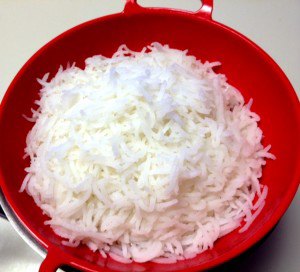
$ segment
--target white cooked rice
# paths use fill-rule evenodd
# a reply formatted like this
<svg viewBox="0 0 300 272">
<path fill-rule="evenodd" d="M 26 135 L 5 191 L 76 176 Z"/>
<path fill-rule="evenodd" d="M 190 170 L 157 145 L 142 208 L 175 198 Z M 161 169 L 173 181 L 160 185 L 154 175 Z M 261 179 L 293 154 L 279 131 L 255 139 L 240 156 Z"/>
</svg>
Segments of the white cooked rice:
<svg viewBox="0 0 300 272">
<path fill-rule="evenodd" d="M 40 98 L 36 103 L 39 107 L 28 120 L 36 122 L 27 136 L 25 154 L 30 157 L 30 166 L 26 168 L 27 174 L 21 188 L 34 198 L 35 202 L 51 218 L 48 222 L 56 233 L 66 239 L 62 244 L 75 247 L 84 242 L 93 251 L 98 250 L 104 258 L 108 254 L 115 260 L 126 263 L 133 261 L 144 262 L 151 260 L 160 263 L 170 263 L 189 258 L 212 247 L 216 240 L 242 225 L 241 231 L 246 230 L 264 207 L 268 189 L 259 183 L 265 158 L 276 158 L 261 144 L 262 132 L 258 126 L 259 116 L 250 110 L 252 99 L 246 106 L 241 94 L 226 82 L 226 77 L 212 70 L 221 63 L 202 63 L 193 56 L 187 55 L 187 51 L 175 50 L 156 42 L 139 52 L 133 52 L 123 44 L 111 59 L 99 55 L 87 59 L 85 70 L 80 69 L 73 65 L 65 70 L 61 67 L 53 79 L 47 82 L 49 74 L 38 80 L 41 85 Z"/>
</svg>

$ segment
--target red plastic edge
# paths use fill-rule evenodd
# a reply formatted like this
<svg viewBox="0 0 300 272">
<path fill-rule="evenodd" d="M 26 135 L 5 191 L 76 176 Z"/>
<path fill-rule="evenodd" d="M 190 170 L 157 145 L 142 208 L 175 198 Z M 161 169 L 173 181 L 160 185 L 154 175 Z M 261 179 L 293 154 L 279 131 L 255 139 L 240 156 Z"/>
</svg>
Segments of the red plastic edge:
<svg viewBox="0 0 300 272">
<path fill-rule="evenodd" d="M 213 4 L 213 0 L 203 0 L 201 1 L 202 5 L 201 8 L 197 11 L 196 12 L 192 12 L 181 10 L 176 10 L 179 11 L 184 12 L 198 17 L 210 20 L 212 20 Z M 137 3 L 137 0 L 126 0 L 126 1 L 123 13 L 126 14 L 135 14 L 139 13 L 144 9 L 150 9 L 148 8 L 144 8 Z M 156 9 L 154 8 L 150 8 L 151 9 Z"/>
</svg>

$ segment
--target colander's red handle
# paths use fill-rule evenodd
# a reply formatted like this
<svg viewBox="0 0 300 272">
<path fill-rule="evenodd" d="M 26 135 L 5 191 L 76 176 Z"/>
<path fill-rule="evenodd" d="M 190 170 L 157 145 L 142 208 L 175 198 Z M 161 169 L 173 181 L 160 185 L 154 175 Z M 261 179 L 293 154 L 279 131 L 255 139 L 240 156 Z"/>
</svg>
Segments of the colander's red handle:
<svg viewBox="0 0 300 272">
<path fill-rule="evenodd" d="M 61 258 L 61 254 L 57 253 L 55 249 L 49 248 L 48 247 L 48 252 L 39 269 L 39 272 L 54 272 L 64 263 Z"/>
<path fill-rule="evenodd" d="M 41 265 L 40 264 L 39 272 L 55 272 L 60 268 L 65 265 L 71 268 L 87 271 L 85 268 L 77 264 L 76 266 L 73 261 L 73 260 L 64 253 L 59 250 L 55 247 L 49 247 L 48 250 L 47 254 Z"/>
<path fill-rule="evenodd" d="M 194 12 L 190 12 L 186 11 L 186 12 L 195 16 L 196 16 L 207 19 L 212 20 L 213 2 L 213 0 L 203 0 L 201 1 L 202 5 L 201 7 L 198 11 Z M 143 10 L 146 9 L 148 9 L 141 6 L 137 3 L 137 0 L 126 0 L 126 3 L 124 9 L 124 13 L 127 14 L 134 14 L 139 13 Z"/>
</svg>

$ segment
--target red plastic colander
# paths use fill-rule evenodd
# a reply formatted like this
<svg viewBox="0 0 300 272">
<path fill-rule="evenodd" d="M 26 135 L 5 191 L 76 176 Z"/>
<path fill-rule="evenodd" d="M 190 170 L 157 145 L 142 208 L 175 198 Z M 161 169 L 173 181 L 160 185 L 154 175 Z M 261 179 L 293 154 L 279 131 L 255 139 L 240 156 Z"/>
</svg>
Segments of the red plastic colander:
<svg viewBox="0 0 300 272">
<path fill-rule="evenodd" d="M 260 48 L 241 34 L 219 23 L 212 20 L 213 0 L 203 0 L 201 9 L 195 13 L 161 8 L 144 8 L 138 5 L 135 0 L 127 0 L 123 12 L 89 21 L 63 33 L 39 50 L 21 69 L 9 87 L 1 104 L 0 113 L 0 165 L 1 203 L 9 219 L 26 240 L 46 257 L 41 266 L 40 271 L 54 271 L 63 264 L 85 271 L 153 271 L 157 272 L 176 271 L 198 271 L 207 269 L 220 264 L 237 256 L 262 239 L 275 225 L 289 206 L 298 188 L 300 177 L 300 112 L 299 101 L 290 83 L 278 65 Z M 261 182 L 268 185 L 269 192 L 264 209 L 248 230 L 243 233 L 233 232 L 217 241 L 213 249 L 205 252 L 192 259 L 166 265 L 149 262 L 141 263 L 121 264 L 109 258 L 105 259 L 98 253 L 93 253 L 84 245 L 74 248 L 63 246 L 61 240 L 44 221 L 48 219 L 34 203 L 33 199 L 25 193 L 18 193 L 25 174 L 24 169 L 30 162 L 23 159 L 26 136 L 32 125 L 21 116 L 24 114 L 29 116 L 41 86 L 35 81 L 49 71 L 53 77 L 60 66 L 75 62 L 78 66 L 83 67 L 85 58 L 98 54 L 111 56 L 122 43 L 132 49 L 139 50 L 155 41 L 183 50 L 188 49 L 189 53 L 204 61 L 221 61 L 222 65 L 218 71 L 227 75 L 230 83 L 239 89 L 247 101 L 250 97 L 254 99 L 253 110 L 261 116 L 260 128 L 264 131 L 264 142 L 272 145 L 272 152 L 278 158 L 274 161 L 269 161 L 264 170 Z"/>
</svg>

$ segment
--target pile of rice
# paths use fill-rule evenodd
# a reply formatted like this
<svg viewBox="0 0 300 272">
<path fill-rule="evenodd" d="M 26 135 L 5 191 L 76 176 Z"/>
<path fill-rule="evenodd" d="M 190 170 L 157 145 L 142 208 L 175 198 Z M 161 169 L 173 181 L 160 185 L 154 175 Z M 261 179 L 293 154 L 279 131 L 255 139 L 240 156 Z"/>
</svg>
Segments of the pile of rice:
<svg viewBox="0 0 300 272">
<path fill-rule="evenodd" d="M 213 72 L 213 67 L 218 66 L 220 62 L 202 63 L 193 56 L 187 55 L 187 51 L 175 50 L 156 42 L 139 52 L 134 52 L 122 45 L 112 57 L 96 56 L 87 59 L 84 71 L 74 65 L 60 70 L 50 82 L 47 75 L 41 80 L 40 100 L 36 101 L 38 108 L 29 119 L 35 123 L 26 140 L 26 155 L 30 157 L 30 166 L 26 168 L 27 175 L 21 188 L 34 198 L 35 202 L 51 219 L 45 222 L 52 227 L 55 233 L 66 239 L 63 244 L 75 247 L 82 243 L 94 251 L 98 250 L 105 258 L 108 254 L 114 259 L 123 263 L 152 261 L 163 263 L 170 263 L 193 257 L 197 254 L 213 247 L 216 240 L 241 226 L 240 232 L 246 230 L 264 207 L 268 188 L 259 183 L 266 158 L 276 158 L 269 152 L 270 146 L 264 148 L 261 142 L 263 133 L 258 126 L 259 116 L 250 110 L 252 101 L 245 105 L 241 94 L 226 82 L 226 76 Z"/>
</svg>

